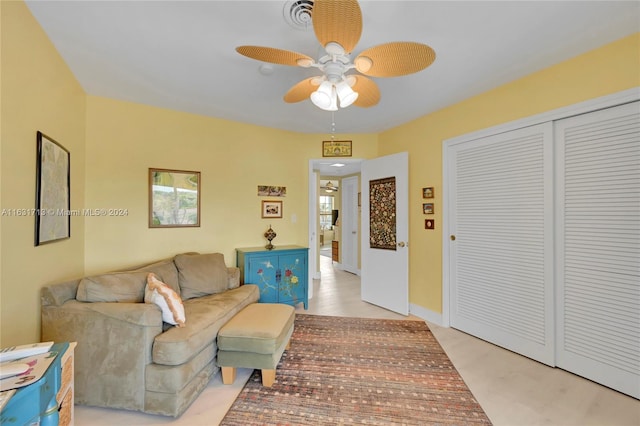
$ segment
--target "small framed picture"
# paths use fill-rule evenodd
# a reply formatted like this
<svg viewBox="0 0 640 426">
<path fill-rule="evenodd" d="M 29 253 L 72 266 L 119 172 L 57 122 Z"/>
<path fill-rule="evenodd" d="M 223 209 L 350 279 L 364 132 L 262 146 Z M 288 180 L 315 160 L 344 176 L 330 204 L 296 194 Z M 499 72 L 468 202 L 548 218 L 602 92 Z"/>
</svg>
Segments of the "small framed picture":
<svg viewBox="0 0 640 426">
<path fill-rule="evenodd" d="M 262 200 L 262 218 L 282 218 L 282 211 L 283 201 L 266 200 Z"/>
<path fill-rule="evenodd" d="M 352 141 L 322 141 L 322 147 L 323 157 L 352 157 Z"/>
<path fill-rule="evenodd" d="M 429 214 L 429 215 L 434 213 L 434 204 L 432 203 L 423 203 L 423 213 L 425 214 Z"/>
<path fill-rule="evenodd" d="M 426 187 L 422 189 L 422 194 L 423 198 L 434 198 L 434 188 L 432 187 Z"/>
<path fill-rule="evenodd" d="M 435 220 L 433 219 L 425 219 L 425 229 L 430 230 L 436 229 L 435 228 Z"/>
</svg>

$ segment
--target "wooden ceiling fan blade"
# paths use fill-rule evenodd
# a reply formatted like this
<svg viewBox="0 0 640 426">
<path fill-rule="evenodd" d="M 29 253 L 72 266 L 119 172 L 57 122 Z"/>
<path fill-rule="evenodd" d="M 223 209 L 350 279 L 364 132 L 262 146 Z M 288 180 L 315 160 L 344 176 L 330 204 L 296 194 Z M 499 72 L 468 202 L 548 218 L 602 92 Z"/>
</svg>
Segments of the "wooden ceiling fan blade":
<svg viewBox="0 0 640 426">
<path fill-rule="evenodd" d="M 326 47 L 328 43 L 333 42 L 338 43 L 344 50 L 346 54 L 352 52 L 359 40 L 362 32 L 362 15 L 360 7 L 356 0 L 315 0 L 312 13 L 312 21 L 315 34 L 322 46 Z"/>
<path fill-rule="evenodd" d="M 318 86 L 317 81 L 319 77 L 312 77 L 299 82 L 295 85 L 286 93 L 284 97 L 284 101 L 288 103 L 294 103 L 309 99 L 311 93 L 317 90 Z"/>
<path fill-rule="evenodd" d="M 247 57 L 261 61 L 277 64 L 295 66 L 302 66 L 301 62 L 310 64 L 314 62 L 312 58 L 306 55 L 297 52 L 269 47 L 253 46 L 240 46 L 236 48 L 237 52 Z"/>
<path fill-rule="evenodd" d="M 410 74 L 423 70 L 434 62 L 435 58 L 435 51 L 430 47 L 424 44 L 413 42 L 392 42 L 373 47 L 365 50 L 356 57 L 354 61 L 357 70 L 363 74 L 374 77 L 392 77 Z"/>
<path fill-rule="evenodd" d="M 372 80 L 366 77 L 358 75 L 353 75 L 356 81 L 352 87 L 353 90 L 358 93 L 358 97 L 354 103 L 354 105 L 361 107 L 370 107 L 378 104 L 381 96 L 377 84 Z"/>
</svg>

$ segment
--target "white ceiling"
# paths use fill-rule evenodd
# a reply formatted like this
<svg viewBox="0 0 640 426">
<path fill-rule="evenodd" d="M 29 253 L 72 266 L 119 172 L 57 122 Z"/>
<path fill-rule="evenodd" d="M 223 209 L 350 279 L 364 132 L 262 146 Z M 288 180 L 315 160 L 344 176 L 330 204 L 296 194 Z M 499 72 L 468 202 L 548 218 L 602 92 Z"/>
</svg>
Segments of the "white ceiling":
<svg viewBox="0 0 640 426">
<path fill-rule="evenodd" d="M 27 4 L 86 92 L 90 94 L 304 133 L 332 133 L 332 114 L 317 108 L 309 100 L 289 105 L 281 99 L 287 90 L 300 80 L 317 74 L 318 70 L 274 65 L 271 76 L 259 73 L 261 63 L 235 53 L 235 46 L 250 44 L 293 50 L 317 58 L 319 46 L 312 29 L 303 31 L 292 28 L 283 18 L 286 0 L 240 1 L 28 1 Z M 436 52 L 436 62 L 427 69 L 412 75 L 386 79 L 376 77 L 382 96 L 379 105 L 365 109 L 354 106 L 336 111 L 334 118 L 336 134 L 378 132 L 391 128 L 633 33 L 640 30 L 640 2 L 594 1 L 485 2 L 477 1 L 361 1 L 364 32 L 352 56 L 367 48 L 390 41 L 415 41 L 430 45 Z"/>
</svg>

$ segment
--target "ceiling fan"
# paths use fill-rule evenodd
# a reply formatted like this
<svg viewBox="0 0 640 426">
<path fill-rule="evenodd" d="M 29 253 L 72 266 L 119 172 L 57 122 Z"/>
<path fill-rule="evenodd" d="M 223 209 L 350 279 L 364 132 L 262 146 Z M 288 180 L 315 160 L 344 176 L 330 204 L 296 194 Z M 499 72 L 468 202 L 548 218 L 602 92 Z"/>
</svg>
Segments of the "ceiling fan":
<svg viewBox="0 0 640 426">
<path fill-rule="evenodd" d="M 338 187 L 334 185 L 333 185 L 331 181 L 330 182 L 329 180 L 325 186 L 321 186 L 321 189 L 323 189 L 328 192 L 336 192 L 338 191 Z"/>
<path fill-rule="evenodd" d="M 430 46 L 415 42 L 391 42 L 372 47 L 363 51 L 351 61 L 350 56 L 360 38 L 362 30 L 362 13 L 357 0 L 314 0 L 311 15 L 314 32 L 325 52 L 317 61 L 309 56 L 292 51 L 268 47 L 252 46 L 238 46 L 235 51 L 245 56 L 264 62 L 308 68 L 313 67 L 322 71 L 322 75 L 305 79 L 293 86 L 284 96 L 284 101 L 290 103 L 299 102 L 309 98 L 319 108 L 330 111 L 336 111 L 339 107 L 344 108 L 352 104 L 361 107 L 371 107 L 378 103 L 381 95 L 377 84 L 368 77 L 389 77 L 402 76 L 420 71 L 432 64 L 435 59 L 435 52 Z M 354 68 L 358 73 L 346 74 Z"/>
</svg>

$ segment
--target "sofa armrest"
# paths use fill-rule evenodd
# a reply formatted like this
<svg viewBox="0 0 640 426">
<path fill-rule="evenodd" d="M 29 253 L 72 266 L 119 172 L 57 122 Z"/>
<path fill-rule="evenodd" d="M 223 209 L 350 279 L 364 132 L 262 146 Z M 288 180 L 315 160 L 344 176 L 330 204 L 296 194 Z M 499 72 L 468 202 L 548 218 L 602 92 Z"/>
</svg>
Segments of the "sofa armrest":
<svg viewBox="0 0 640 426">
<path fill-rule="evenodd" d="M 80 279 L 76 279 L 71 281 L 55 284 L 45 285 L 41 290 L 41 306 L 62 306 L 67 300 L 75 300 Z"/>
<path fill-rule="evenodd" d="M 163 332 L 163 324 L 160 310 L 155 304 L 135 303 L 85 303 L 74 300 L 69 300 L 60 306 L 42 305 L 42 341 L 76 341 L 75 382 L 75 402 L 82 405 L 105 406 L 142 411 L 144 407 L 145 372 L 147 365 L 151 363 L 151 355 L 155 337 Z"/>
<path fill-rule="evenodd" d="M 239 287 L 240 283 L 240 269 L 236 267 L 227 267 L 228 277 L 228 289 L 233 289 Z"/>
</svg>

